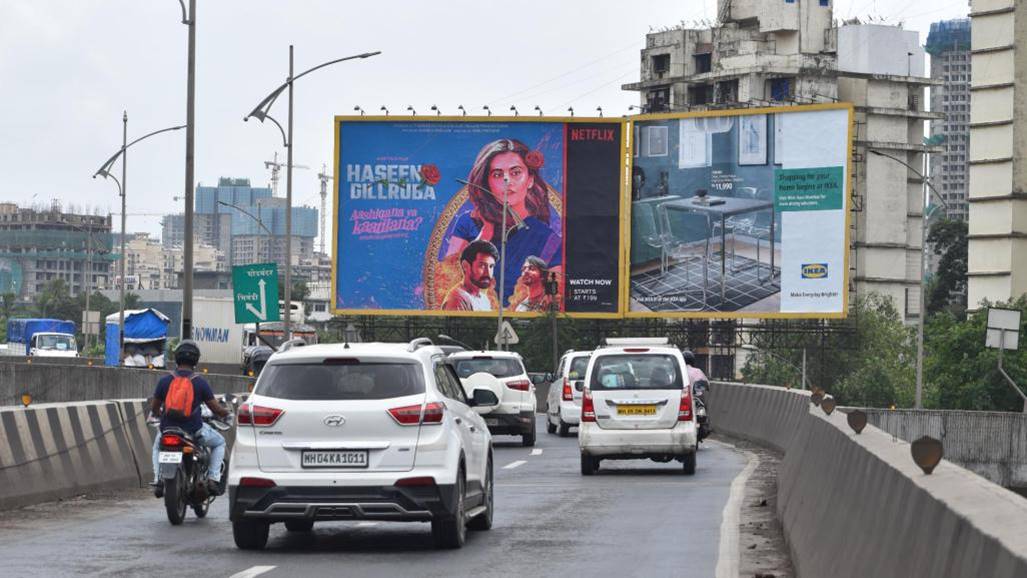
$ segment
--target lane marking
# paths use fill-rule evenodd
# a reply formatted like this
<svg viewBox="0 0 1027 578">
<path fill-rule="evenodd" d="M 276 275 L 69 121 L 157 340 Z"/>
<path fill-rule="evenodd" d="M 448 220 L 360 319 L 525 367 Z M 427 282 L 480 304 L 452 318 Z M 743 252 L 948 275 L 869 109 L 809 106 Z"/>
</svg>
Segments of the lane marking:
<svg viewBox="0 0 1027 578">
<path fill-rule="evenodd" d="M 252 578 L 268 572 L 276 568 L 276 566 L 254 566 L 246 570 L 234 574 L 229 578 Z"/>
<path fill-rule="evenodd" d="M 378 522 L 372 521 L 362 521 L 356 524 L 357 527 L 372 527 L 378 525 Z"/>
<path fill-rule="evenodd" d="M 532 450 L 531 451 L 530 455 L 535 456 L 542 455 L 544 450 L 537 448 Z"/>
<path fill-rule="evenodd" d="M 527 463 L 525 460 L 519 460 L 514 462 L 513 462 L 505 466 L 504 465 L 502 469 L 513 469 L 518 467 Z"/>
<path fill-rule="evenodd" d="M 740 567 L 739 549 L 740 545 L 740 520 L 741 508 L 747 482 L 750 477 L 759 464 L 760 460 L 756 455 L 728 444 L 718 443 L 742 454 L 748 459 L 748 463 L 732 482 L 728 499 L 722 512 L 718 558 L 715 573 L 716 578 L 735 578 L 739 575 Z"/>
</svg>

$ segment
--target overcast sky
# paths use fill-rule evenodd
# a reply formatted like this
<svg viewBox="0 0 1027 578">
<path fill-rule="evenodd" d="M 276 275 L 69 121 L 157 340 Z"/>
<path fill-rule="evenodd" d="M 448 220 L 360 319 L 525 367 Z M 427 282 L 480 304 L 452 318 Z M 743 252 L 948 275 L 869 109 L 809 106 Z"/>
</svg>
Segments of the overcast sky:
<svg viewBox="0 0 1027 578">
<path fill-rule="evenodd" d="M 649 29 L 715 18 L 716 0 L 577 0 L 522 0 L 516 3 L 487 0 L 381 0 L 366 2 L 335 0 L 198 0 L 196 140 L 196 184 L 215 184 L 219 176 L 247 177 L 256 185 L 267 185 L 270 175 L 262 163 L 282 148 L 280 135 L 274 127 L 241 118 L 287 77 L 288 44 L 295 44 L 296 71 L 345 55 L 381 50 L 377 57 L 340 64 L 317 72 L 296 83 L 294 163 L 312 167 L 294 172 L 294 203 L 319 206 L 317 172 L 332 156 L 331 116 L 352 113 L 356 104 L 375 115 L 383 104 L 395 115 L 405 115 L 410 104 L 422 115 L 435 103 L 446 114 L 455 114 L 461 103 L 474 115 L 487 103 L 497 114 L 515 104 L 524 115 L 538 105 L 548 114 L 562 114 L 572 105 L 578 115 L 594 114 L 598 105 L 609 115 L 621 115 L 639 94 L 620 90 L 621 84 L 639 79 L 639 52 Z M 121 111 L 129 111 L 129 139 L 185 121 L 187 27 L 179 23 L 181 11 L 176 0 L 0 0 L 0 74 L 4 88 L 0 102 L 0 201 L 48 204 L 55 198 L 65 205 L 103 213 L 120 211 L 115 184 L 89 177 L 121 145 Z M 128 230 L 160 233 L 160 214 L 182 211 L 182 202 L 173 200 L 184 192 L 184 130 L 157 136 L 132 148 L 128 160 Z M 835 0 L 835 18 L 878 16 L 920 32 L 923 43 L 931 21 L 966 16 L 968 1 Z M 284 123 L 287 103 L 283 97 L 271 112 Z"/>
</svg>

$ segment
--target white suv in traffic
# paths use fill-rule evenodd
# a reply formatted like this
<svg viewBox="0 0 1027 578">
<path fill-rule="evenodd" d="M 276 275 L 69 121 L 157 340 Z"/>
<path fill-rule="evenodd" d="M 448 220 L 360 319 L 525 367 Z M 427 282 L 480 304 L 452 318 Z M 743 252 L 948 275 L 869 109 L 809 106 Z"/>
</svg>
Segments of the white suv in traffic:
<svg viewBox="0 0 1027 578">
<path fill-rule="evenodd" d="M 535 415 L 537 404 L 534 385 L 524 367 L 522 358 L 518 353 L 507 351 L 463 351 L 450 354 L 449 358 L 467 393 L 477 389 L 487 389 L 493 391 L 499 399 L 499 405 L 492 407 L 480 407 L 475 410 L 482 415 L 492 435 L 508 435 L 521 436 L 523 446 L 534 446 L 536 438 L 536 425 Z"/>
<path fill-rule="evenodd" d="M 585 375 L 591 355 L 591 351 L 567 351 L 560 360 L 555 380 L 550 385 L 547 397 L 547 433 L 558 433 L 562 437 L 568 436 L 570 427 L 579 425 Z"/>
<path fill-rule="evenodd" d="M 593 353 L 586 372 L 579 435 L 582 475 L 593 475 L 603 459 L 650 459 L 660 462 L 668 462 L 675 459 L 683 463 L 684 474 L 695 474 L 697 445 L 697 423 L 685 363 L 681 352 L 664 338 L 631 339 L 607 339 L 608 346 L 599 348 Z"/>
<path fill-rule="evenodd" d="M 251 397 L 238 409 L 238 423 L 228 476 L 230 513 L 236 545 L 245 550 L 265 547 L 270 524 L 283 521 L 288 531 L 310 531 L 315 522 L 345 520 L 428 521 L 438 547 L 461 547 L 467 528 L 489 530 L 493 514 L 493 469 L 491 436 L 482 418 L 472 408 L 497 405 L 495 393 L 480 389 L 468 397 L 442 350 L 422 338 L 407 344 L 339 344 L 299 347 L 273 355 L 259 377 Z"/>
</svg>

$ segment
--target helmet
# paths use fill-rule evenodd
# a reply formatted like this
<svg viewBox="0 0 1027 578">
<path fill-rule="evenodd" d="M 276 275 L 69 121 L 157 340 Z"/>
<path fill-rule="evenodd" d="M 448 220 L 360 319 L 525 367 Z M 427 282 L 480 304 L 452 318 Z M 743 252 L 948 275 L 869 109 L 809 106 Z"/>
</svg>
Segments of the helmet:
<svg viewBox="0 0 1027 578">
<path fill-rule="evenodd" d="M 200 358 L 200 351 L 196 343 L 192 340 L 183 340 L 174 351 L 174 358 L 177 365 L 186 365 L 195 366 L 198 362 Z"/>
<path fill-rule="evenodd" d="M 683 350 L 682 353 L 686 365 L 690 366 L 694 366 L 696 359 L 694 354 L 689 350 Z"/>
</svg>

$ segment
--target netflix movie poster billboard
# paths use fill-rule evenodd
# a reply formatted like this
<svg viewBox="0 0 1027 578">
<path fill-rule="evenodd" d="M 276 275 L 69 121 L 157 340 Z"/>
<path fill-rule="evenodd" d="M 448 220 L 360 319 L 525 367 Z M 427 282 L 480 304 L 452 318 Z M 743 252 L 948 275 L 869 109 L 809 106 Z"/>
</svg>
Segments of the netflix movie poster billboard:
<svg viewBox="0 0 1027 578">
<path fill-rule="evenodd" d="M 333 311 L 338 314 L 495 315 L 499 306 L 512 315 L 537 315 L 553 310 L 579 317 L 614 317 L 622 315 L 622 246 L 620 212 L 626 157 L 622 122 L 616 119 L 460 117 L 411 118 L 371 117 L 335 117 L 335 247 L 333 265 Z"/>
</svg>

